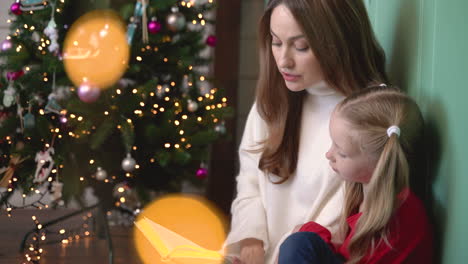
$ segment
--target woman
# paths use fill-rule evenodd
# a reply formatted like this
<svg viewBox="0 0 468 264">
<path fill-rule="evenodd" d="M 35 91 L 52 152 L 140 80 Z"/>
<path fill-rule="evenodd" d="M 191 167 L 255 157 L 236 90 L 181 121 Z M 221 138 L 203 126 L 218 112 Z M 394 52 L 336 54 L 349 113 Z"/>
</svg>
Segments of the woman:
<svg viewBox="0 0 468 264">
<path fill-rule="evenodd" d="M 343 200 L 342 193 L 343 183 L 329 167 L 324 155 L 330 144 L 328 124 L 331 113 L 336 104 L 349 94 L 357 89 L 387 81 L 385 70 L 385 57 L 373 34 L 365 8 L 361 0 L 271 0 L 260 22 L 259 38 L 260 42 L 260 69 L 256 101 L 249 114 L 239 152 L 240 158 L 240 172 L 237 178 L 237 196 L 232 205 L 232 225 L 226 243 L 228 253 L 238 255 L 241 262 L 247 264 L 274 263 L 278 253 L 278 246 L 298 224 L 310 221 L 319 223 L 335 233 Z"/>
</svg>

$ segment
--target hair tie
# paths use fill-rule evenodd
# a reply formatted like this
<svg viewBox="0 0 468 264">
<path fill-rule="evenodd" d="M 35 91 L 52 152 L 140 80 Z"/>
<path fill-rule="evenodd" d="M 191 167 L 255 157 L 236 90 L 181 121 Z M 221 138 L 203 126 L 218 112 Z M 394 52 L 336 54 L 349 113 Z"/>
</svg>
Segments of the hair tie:
<svg viewBox="0 0 468 264">
<path fill-rule="evenodd" d="M 397 136 L 398 137 L 399 137 L 401 132 L 399 127 L 395 125 L 390 126 L 387 130 L 387 133 L 388 137 L 391 137 L 392 134 L 396 134 Z"/>
</svg>

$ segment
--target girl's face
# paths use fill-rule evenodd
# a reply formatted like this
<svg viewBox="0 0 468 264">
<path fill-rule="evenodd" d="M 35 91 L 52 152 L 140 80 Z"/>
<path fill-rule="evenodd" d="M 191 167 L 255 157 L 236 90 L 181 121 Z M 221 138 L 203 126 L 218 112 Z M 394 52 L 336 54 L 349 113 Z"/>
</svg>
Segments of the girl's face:
<svg viewBox="0 0 468 264">
<path fill-rule="evenodd" d="M 376 161 L 373 157 L 362 152 L 358 145 L 354 143 L 355 141 L 352 136 L 353 129 L 348 122 L 344 119 L 335 111 L 332 115 L 330 122 L 329 128 L 332 144 L 329 150 L 326 154 L 326 156 L 329 161 L 330 165 L 335 172 L 345 180 L 352 182 L 368 183 L 371 179 L 372 173 L 376 165 Z"/>
<path fill-rule="evenodd" d="M 302 30 L 287 7 L 283 5 L 278 5 L 272 12 L 270 26 L 272 41 L 272 52 L 279 71 L 283 77 L 287 88 L 292 91 L 301 91 L 323 80 L 323 73 L 319 64 Z"/>
</svg>

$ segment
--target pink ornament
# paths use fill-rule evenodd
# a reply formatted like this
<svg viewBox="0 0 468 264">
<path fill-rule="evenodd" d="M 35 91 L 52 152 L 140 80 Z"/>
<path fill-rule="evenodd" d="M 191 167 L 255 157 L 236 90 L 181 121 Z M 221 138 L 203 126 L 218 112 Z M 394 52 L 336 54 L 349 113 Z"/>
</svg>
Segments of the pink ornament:
<svg viewBox="0 0 468 264">
<path fill-rule="evenodd" d="M 89 103 L 95 102 L 99 97 L 100 95 L 100 89 L 96 87 L 92 86 L 88 84 L 84 83 L 78 88 L 78 96 L 82 102 Z"/>
<path fill-rule="evenodd" d="M 208 175 L 208 170 L 205 168 L 199 168 L 196 173 L 196 177 L 199 179 L 205 179 Z"/>
<path fill-rule="evenodd" d="M 216 46 L 217 40 L 216 36 L 212 35 L 211 35 L 207 37 L 206 42 L 207 45 L 212 47 Z"/>
<path fill-rule="evenodd" d="M 12 40 L 5 40 L 1 43 L 0 48 L 1 51 L 6 51 L 12 48 L 13 44 L 11 41 Z"/>
<path fill-rule="evenodd" d="M 7 80 L 15 81 L 16 80 L 22 76 L 24 75 L 24 71 L 22 70 L 15 72 L 7 72 L 6 76 L 7 78 Z"/>
<path fill-rule="evenodd" d="M 148 24 L 148 29 L 149 33 L 154 34 L 158 33 L 158 31 L 159 33 L 162 27 L 161 23 L 157 21 L 150 21 Z"/>
<path fill-rule="evenodd" d="M 16 15 L 20 15 L 22 14 L 21 7 L 20 3 L 16 2 L 12 4 L 10 8 L 11 13 L 12 13 Z"/>
</svg>

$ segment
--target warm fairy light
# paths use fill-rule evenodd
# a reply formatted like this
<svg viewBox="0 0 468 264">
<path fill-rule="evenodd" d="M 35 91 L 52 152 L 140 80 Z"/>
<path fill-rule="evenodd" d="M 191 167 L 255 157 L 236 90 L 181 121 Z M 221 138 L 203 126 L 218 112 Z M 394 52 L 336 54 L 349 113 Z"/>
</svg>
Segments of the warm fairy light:
<svg viewBox="0 0 468 264">
<path fill-rule="evenodd" d="M 187 149 L 191 148 L 192 145 L 191 144 L 187 144 L 186 147 Z"/>
<path fill-rule="evenodd" d="M 70 118 L 74 119 L 75 117 L 76 119 L 76 115 L 74 114 L 70 114 Z"/>
<path fill-rule="evenodd" d="M 202 121 L 202 117 L 198 117 L 197 120 L 197 121 L 201 122 Z"/>
<path fill-rule="evenodd" d="M 205 26 L 206 23 L 205 20 L 201 20 L 201 22 L 200 22 L 202 26 Z"/>
<path fill-rule="evenodd" d="M 150 160 L 151 163 L 154 163 L 155 161 L 154 157 L 153 159 L 152 157 Z"/>
<path fill-rule="evenodd" d="M 165 146 L 165 148 L 170 148 L 171 144 L 169 143 L 167 143 L 163 146 Z"/>
<path fill-rule="evenodd" d="M 64 234 L 65 233 L 65 229 L 61 229 L 59 232 L 60 234 Z"/>
<path fill-rule="evenodd" d="M 135 167 L 135 169 L 139 169 L 140 167 L 140 165 L 136 164 Z"/>
<path fill-rule="evenodd" d="M 186 140 L 186 138 L 181 138 L 181 142 L 185 142 Z"/>
<path fill-rule="evenodd" d="M 173 88 L 176 84 L 173 80 L 170 84 Z"/>
<path fill-rule="evenodd" d="M 145 103 L 144 102 L 140 102 L 140 106 L 143 107 L 145 106 Z"/>
<path fill-rule="evenodd" d="M 90 165 L 94 164 L 95 161 L 92 159 L 89 161 L 89 164 L 92 164 Z"/>
<path fill-rule="evenodd" d="M 120 95 L 121 94 L 121 90 L 119 88 L 118 90 L 117 88 L 116 93 Z"/>
<path fill-rule="evenodd" d="M 69 243 L 68 239 L 64 239 L 60 242 L 62 242 L 62 244 L 68 244 Z"/>
<path fill-rule="evenodd" d="M 121 125 L 117 125 L 117 129 L 121 130 L 119 129 L 121 129 Z"/>
<path fill-rule="evenodd" d="M 37 219 L 36 216 L 32 216 L 32 220 L 35 221 Z"/>
<path fill-rule="evenodd" d="M 170 92 L 170 88 L 168 87 L 166 87 L 165 90 L 165 92 Z"/>
<path fill-rule="evenodd" d="M 196 25 L 194 24 L 197 24 L 197 22 L 198 21 L 194 20 L 193 19 L 192 24 Z"/>
<path fill-rule="evenodd" d="M 83 119 L 82 115 L 81 117 L 80 115 L 78 118 L 78 121 L 82 121 Z"/>
<path fill-rule="evenodd" d="M 141 56 L 137 56 L 136 59 L 138 61 L 142 61 L 142 57 Z"/>
<path fill-rule="evenodd" d="M 105 183 L 109 183 L 110 182 L 109 179 L 105 179 L 104 181 Z"/>
<path fill-rule="evenodd" d="M 222 108 L 222 104 L 218 103 L 217 106 L 218 108 Z"/>
<path fill-rule="evenodd" d="M 135 110 L 134 113 L 136 115 L 142 115 L 143 114 L 142 110 Z"/>
<path fill-rule="evenodd" d="M 164 62 L 168 62 L 168 59 L 166 58 L 163 59 Z"/>
<path fill-rule="evenodd" d="M 180 148 L 180 145 L 179 144 L 175 144 L 174 146 L 176 149 Z"/>
<path fill-rule="evenodd" d="M 181 135 L 185 134 L 184 133 L 184 130 L 180 130 L 179 133 Z"/>
<path fill-rule="evenodd" d="M 127 119 L 127 123 L 131 124 L 132 122 L 132 120 L 131 119 Z"/>
<path fill-rule="evenodd" d="M 193 66 L 191 65 L 187 68 L 190 70 L 194 69 L 193 68 Z"/>
<path fill-rule="evenodd" d="M 207 93 L 206 95 L 205 93 L 205 98 L 207 98 L 207 100 L 210 96 L 211 95 Z"/>
<path fill-rule="evenodd" d="M 153 106 L 154 108 L 158 108 L 160 106 L 158 104 L 154 104 Z"/>
<path fill-rule="evenodd" d="M 201 102 L 203 99 L 203 97 L 198 97 L 197 100 Z"/>
<path fill-rule="evenodd" d="M 84 177 L 80 177 L 80 181 L 84 181 Z"/>
<path fill-rule="evenodd" d="M 170 101 L 170 98 L 169 97 L 165 97 L 164 100 L 166 101 Z"/>
<path fill-rule="evenodd" d="M 206 106 L 205 108 L 207 111 L 211 109 L 210 106 Z"/>
<path fill-rule="evenodd" d="M 175 120 L 174 123 L 177 127 L 180 123 L 178 120 Z"/>
<path fill-rule="evenodd" d="M 37 229 L 42 229 L 42 225 L 40 224 L 38 224 L 37 227 Z"/>
<path fill-rule="evenodd" d="M 203 14 L 199 13 L 198 16 L 198 18 L 201 18 L 199 19 L 203 18 Z"/>
<path fill-rule="evenodd" d="M 164 112 L 165 110 L 162 106 L 159 110 L 160 112 Z"/>
<path fill-rule="evenodd" d="M 227 98 L 223 97 L 225 98 L 222 98 L 222 102 L 227 102 Z"/>
<path fill-rule="evenodd" d="M 18 180 L 15 176 L 13 179 L 13 182 L 16 182 Z"/>
<path fill-rule="evenodd" d="M 177 107 L 179 107 L 180 103 L 179 105 L 179 102 L 175 102 L 174 105 Z"/>
<path fill-rule="evenodd" d="M 110 112 L 106 111 L 105 110 L 104 115 L 108 116 L 106 115 L 109 115 L 109 113 Z"/>
<path fill-rule="evenodd" d="M 84 233 L 87 237 L 88 235 L 89 237 L 90 233 L 89 231 L 85 231 Z"/>
<path fill-rule="evenodd" d="M 118 190 L 118 192 L 122 193 L 123 192 L 126 190 L 122 187 L 119 187 Z"/>
<path fill-rule="evenodd" d="M 153 97 L 155 96 L 155 93 L 154 92 L 150 92 L 150 96 Z"/>
<path fill-rule="evenodd" d="M 125 176 L 129 178 L 131 177 L 131 174 L 130 173 L 126 173 Z"/>
<path fill-rule="evenodd" d="M 133 89 L 132 92 L 134 94 L 135 94 L 139 91 L 137 89 Z"/>
<path fill-rule="evenodd" d="M 182 119 L 186 120 L 188 117 L 187 115 L 182 115 Z"/>
<path fill-rule="evenodd" d="M 40 191 L 36 189 L 35 192 L 37 194 L 41 193 L 40 192 Z"/>
<path fill-rule="evenodd" d="M 7 23 L 11 23 L 12 22 L 10 18 L 9 20 L 8 18 Z M 6 39 L 8 40 L 11 39 L 10 35 L 9 37 L 8 35 Z"/>
<path fill-rule="evenodd" d="M 137 146 L 133 146 L 132 149 L 136 151 L 137 150 Z"/>
</svg>

